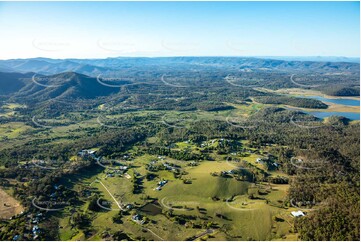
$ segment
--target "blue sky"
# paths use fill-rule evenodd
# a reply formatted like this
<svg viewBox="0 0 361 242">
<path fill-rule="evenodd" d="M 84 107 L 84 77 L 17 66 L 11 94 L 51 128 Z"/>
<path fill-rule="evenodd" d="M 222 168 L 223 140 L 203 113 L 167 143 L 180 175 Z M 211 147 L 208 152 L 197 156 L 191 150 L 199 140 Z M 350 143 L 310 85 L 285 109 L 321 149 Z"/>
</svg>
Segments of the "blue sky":
<svg viewBox="0 0 361 242">
<path fill-rule="evenodd" d="M 360 49 L 360 29 L 359 2 L 100 2 L 0 2 L 1 59 L 37 57 L 66 58 L 99 58 L 121 56 L 339 56 L 358 57 Z"/>
</svg>

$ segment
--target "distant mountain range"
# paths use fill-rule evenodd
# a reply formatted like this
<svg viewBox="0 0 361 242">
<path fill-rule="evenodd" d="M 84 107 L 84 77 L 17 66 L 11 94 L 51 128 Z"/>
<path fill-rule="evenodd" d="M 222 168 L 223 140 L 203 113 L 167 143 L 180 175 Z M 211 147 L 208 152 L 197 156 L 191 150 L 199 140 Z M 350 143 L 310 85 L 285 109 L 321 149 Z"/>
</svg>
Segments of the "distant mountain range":
<svg viewBox="0 0 361 242">
<path fill-rule="evenodd" d="M 298 56 L 267 56 L 261 57 L 261 56 L 257 58 L 270 59 L 278 60 L 295 61 L 308 61 L 327 62 L 343 62 L 360 63 L 360 58 L 358 57 L 345 57 L 339 56 L 341 57 L 335 56 Z"/>
<path fill-rule="evenodd" d="M 49 75 L 64 72 L 75 72 L 95 77 L 100 74 L 109 74 L 132 69 L 142 69 L 151 67 L 155 68 L 164 66 L 171 67 L 175 67 L 181 65 L 186 65 L 210 67 L 231 67 L 243 69 L 249 68 L 256 69 L 267 69 L 287 71 L 296 70 L 335 71 L 333 70 L 346 71 L 359 68 L 359 64 L 352 62 L 344 62 L 351 59 L 342 59 L 338 62 L 324 61 L 311 61 L 289 60 L 271 59 L 247 57 L 159 57 L 155 58 L 139 57 L 121 57 L 117 58 L 95 59 L 60 59 L 40 58 L 22 59 L 0 60 L 0 72 L 18 72 L 23 73 L 32 72 L 40 74 Z"/>
<path fill-rule="evenodd" d="M 251 77 L 256 78 L 261 76 L 263 80 L 272 82 L 279 86 L 290 87 L 289 76 L 296 72 L 306 75 L 318 73 L 321 75 L 325 74 L 333 78 L 333 83 L 343 80 L 350 82 L 358 80 L 360 67 L 358 63 L 344 62 L 292 61 L 256 58 L 232 57 L 187 57 L 131 58 L 119 58 L 93 59 L 55 59 L 43 58 L 0 60 L 0 96 L 13 98 L 24 101 L 29 100 L 33 102 L 57 98 L 76 99 L 91 99 L 118 93 L 121 85 L 114 85 L 113 81 L 109 85 L 99 82 L 99 75 L 105 76 L 115 74 L 122 77 L 117 80 L 118 84 L 128 84 L 160 82 L 164 85 L 160 77 L 165 74 L 172 74 L 176 77 L 190 79 L 194 78 L 194 73 L 202 73 L 206 81 L 220 83 L 228 73 L 247 73 L 246 79 Z M 338 76 L 343 74 L 343 79 Z M 145 88 L 146 92 L 151 92 Z"/>
<path fill-rule="evenodd" d="M 64 72 L 76 72 L 90 75 L 95 74 L 103 73 L 112 70 L 109 68 L 105 68 L 88 64 L 83 64 L 75 62 L 68 60 L 58 60 L 43 58 L 36 58 L 32 59 L 16 59 L 12 60 L 0 61 L 0 71 L 5 72 L 20 72 L 24 73 L 29 72 L 33 72 L 46 75 L 59 73 Z"/>
</svg>

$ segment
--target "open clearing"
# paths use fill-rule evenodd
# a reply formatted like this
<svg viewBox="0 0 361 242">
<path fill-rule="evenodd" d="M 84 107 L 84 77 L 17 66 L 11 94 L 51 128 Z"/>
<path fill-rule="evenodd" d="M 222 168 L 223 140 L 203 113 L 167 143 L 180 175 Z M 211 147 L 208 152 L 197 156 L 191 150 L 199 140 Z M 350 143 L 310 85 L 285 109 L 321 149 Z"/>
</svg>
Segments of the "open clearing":
<svg viewBox="0 0 361 242">
<path fill-rule="evenodd" d="M 0 218 L 3 219 L 8 219 L 14 216 L 15 215 L 20 214 L 24 209 L 19 202 L 3 190 L 0 187 L 0 202 L 1 200 L 0 207 Z"/>
</svg>

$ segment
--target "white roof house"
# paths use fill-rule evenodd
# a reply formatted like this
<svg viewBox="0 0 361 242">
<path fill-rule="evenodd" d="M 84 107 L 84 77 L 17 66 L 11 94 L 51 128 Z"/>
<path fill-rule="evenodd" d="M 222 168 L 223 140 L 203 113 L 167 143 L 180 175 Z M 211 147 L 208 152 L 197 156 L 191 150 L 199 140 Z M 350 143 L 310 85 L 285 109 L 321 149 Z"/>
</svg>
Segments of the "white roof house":
<svg viewBox="0 0 361 242">
<path fill-rule="evenodd" d="M 305 214 L 301 211 L 294 211 L 290 213 L 295 217 L 305 216 Z"/>
</svg>

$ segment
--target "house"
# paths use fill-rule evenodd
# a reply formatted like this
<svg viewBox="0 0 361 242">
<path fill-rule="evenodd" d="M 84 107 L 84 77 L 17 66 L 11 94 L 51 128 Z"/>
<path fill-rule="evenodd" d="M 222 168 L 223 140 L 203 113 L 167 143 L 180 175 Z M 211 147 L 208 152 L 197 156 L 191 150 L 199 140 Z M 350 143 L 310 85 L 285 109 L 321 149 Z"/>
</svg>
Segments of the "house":
<svg viewBox="0 0 361 242">
<path fill-rule="evenodd" d="M 83 150 L 79 152 L 78 153 L 79 156 L 84 157 L 88 156 L 95 157 L 95 152 L 97 151 L 91 150 Z"/>
<path fill-rule="evenodd" d="M 166 163 L 164 163 L 163 166 L 166 167 L 167 170 L 172 170 L 173 168 L 173 167 Z"/>
<path fill-rule="evenodd" d="M 301 211 L 294 211 L 290 213 L 295 217 L 305 216 L 305 214 Z"/>
<path fill-rule="evenodd" d="M 16 235 L 13 237 L 13 241 L 16 241 L 20 239 L 20 235 Z"/>
<path fill-rule="evenodd" d="M 163 188 L 162 187 L 166 185 L 168 181 L 167 180 L 163 180 L 159 182 L 158 183 L 158 187 L 157 187 L 154 189 L 159 191 Z"/>
<path fill-rule="evenodd" d="M 150 164 L 156 164 L 158 162 L 156 160 L 152 160 L 151 162 L 150 160 Z"/>
<path fill-rule="evenodd" d="M 132 216 L 132 220 L 137 223 L 142 224 L 144 223 L 144 220 L 142 220 L 142 216 L 138 214 L 134 214 L 136 215 Z"/>
<path fill-rule="evenodd" d="M 256 161 L 257 163 L 261 163 L 262 161 L 262 159 L 261 158 L 257 158 Z"/>
<path fill-rule="evenodd" d="M 119 166 L 119 169 L 124 171 L 128 169 L 128 167 L 126 166 Z"/>
<path fill-rule="evenodd" d="M 39 228 L 38 225 L 35 225 L 32 229 L 33 234 L 35 235 L 39 232 Z"/>
<path fill-rule="evenodd" d="M 228 170 L 230 171 L 221 171 L 221 175 L 224 176 L 234 174 L 234 171 L 232 170 Z"/>
<path fill-rule="evenodd" d="M 199 164 L 197 162 L 193 161 L 191 161 L 189 165 L 192 166 L 197 166 Z"/>
<path fill-rule="evenodd" d="M 163 180 L 164 181 L 160 181 L 158 184 L 158 185 L 163 186 L 167 184 L 167 180 Z"/>
</svg>

